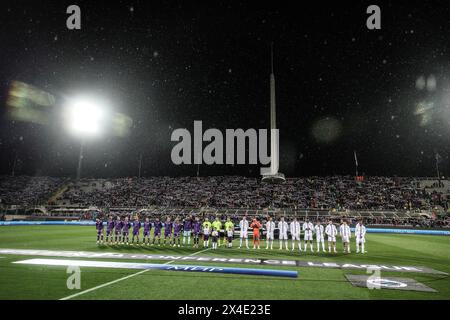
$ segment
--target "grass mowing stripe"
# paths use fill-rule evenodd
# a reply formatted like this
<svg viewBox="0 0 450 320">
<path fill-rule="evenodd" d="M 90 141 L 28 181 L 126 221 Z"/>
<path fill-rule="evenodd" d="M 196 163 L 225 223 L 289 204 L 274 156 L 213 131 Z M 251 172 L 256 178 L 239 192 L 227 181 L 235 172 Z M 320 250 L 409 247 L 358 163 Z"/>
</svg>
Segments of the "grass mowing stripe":
<svg viewBox="0 0 450 320">
<path fill-rule="evenodd" d="M 144 273 L 151 270 L 152 269 L 146 269 L 133 274 L 129 275 L 101 285 L 88 289 L 72 295 L 59 299 L 60 300 L 68 300 L 84 294 L 116 283 L 130 278 Z M 191 254 L 188 256 L 192 256 L 206 251 L 210 249 L 211 248 L 208 248 Z M 162 264 L 167 265 L 172 263 L 176 260 L 172 260 L 170 261 Z"/>
</svg>

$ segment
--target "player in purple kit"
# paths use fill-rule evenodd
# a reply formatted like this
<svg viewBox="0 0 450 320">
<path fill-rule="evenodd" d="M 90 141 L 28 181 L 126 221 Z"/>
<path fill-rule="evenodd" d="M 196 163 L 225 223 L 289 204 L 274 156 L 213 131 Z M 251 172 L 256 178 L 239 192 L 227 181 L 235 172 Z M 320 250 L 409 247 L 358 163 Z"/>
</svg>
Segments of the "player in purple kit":
<svg viewBox="0 0 450 320">
<path fill-rule="evenodd" d="M 103 222 L 99 219 L 97 217 L 96 221 L 97 239 L 97 244 L 102 243 L 103 243 L 104 238 L 103 231 Z"/>
<path fill-rule="evenodd" d="M 106 236 L 106 242 L 108 243 L 112 243 L 113 241 L 113 237 L 114 221 L 112 216 L 109 216 L 107 223 Z"/>
<path fill-rule="evenodd" d="M 193 234 L 194 248 L 198 248 L 199 244 L 199 236 L 201 229 L 201 221 L 200 223 L 199 217 L 196 217 L 194 222 L 193 225 Z"/>
<path fill-rule="evenodd" d="M 180 219 L 176 218 L 174 223 L 173 224 L 174 235 L 173 236 L 173 245 L 174 247 L 177 245 L 176 242 L 178 239 L 178 247 L 180 247 L 181 243 L 181 235 L 182 225 L 179 220 Z"/>
<path fill-rule="evenodd" d="M 187 244 L 189 247 L 191 238 L 192 222 L 192 216 L 189 215 L 188 217 L 184 219 L 183 228 L 183 246 L 184 246 L 186 242 L 186 237 L 187 239 Z"/>
<path fill-rule="evenodd" d="M 122 226 L 122 244 L 126 243 L 126 245 L 129 245 L 129 229 L 131 226 L 130 222 L 129 221 L 128 217 L 125 217 L 125 219 Z"/>
<path fill-rule="evenodd" d="M 167 218 L 164 224 L 164 247 L 166 244 L 167 239 L 169 239 L 169 246 L 173 245 L 172 244 L 172 223 L 169 216 Z"/>
<path fill-rule="evenodd" d="M 120 216 L 117 216 L 117 218 L 115 222 L 115 237 L 114 242 L 115 244 L 119 244 L 121 241 L 121 240 L 122 222 Z"/>
<path fill-rule="evenodd" d="M 153 241 L 152 246 L 153 244 L 154 246 L 156 237 L 158 237 L 158 243 L 159 247 L 161 244 L 160 239 L 161 241 L 161 234 L 162 224 L 158 217 L 157 219 L 156 217 L 156 221 L 154 223 L 154 230 Z"/>
<path fill-rule="evenodd" d="M 136 244 L 139 245 L 139 236 L 141 225 L 141 221 L 140 223 L 139 218 L 140 217 L 136 216 L 134 221 L 133 224 L 133 231 L 132 240 L 131 242 L 133 246 L 135 237 L 137 238 L 137 240 Z"/>
<path fill-rule="evenodd" d="M 150 236 L 151 224 L 148 217 L 146 218 L 145 219 L 144 225 L 143 240 L 143 246 L 145 243 L 146 237 L 147 239 L 147 245 L 151 244 L 150 243 Z"/>
</svg>

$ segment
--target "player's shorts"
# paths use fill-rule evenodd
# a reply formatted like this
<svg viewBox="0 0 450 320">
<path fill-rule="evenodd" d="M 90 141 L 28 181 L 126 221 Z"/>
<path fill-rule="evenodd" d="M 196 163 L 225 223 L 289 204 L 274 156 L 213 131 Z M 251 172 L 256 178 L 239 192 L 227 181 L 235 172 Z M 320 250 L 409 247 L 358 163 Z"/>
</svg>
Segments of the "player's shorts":
<svg viewBox="0 0 450 320">
<path fill-rule="evenodd" d="M 240 238 L 248 238 L 248 231 L 241 231 L 240 234 Z"/>
<path fill-rule="evenodd" d="M 194 232 L 192 233 L 194 237 L 199 237 L 199 232 Z"/>
<path fill-rule="evenodd" d="M 102 234 L 103 232 L 103 230 L 102 229 L 98 230 L 100 229 L 97 229 L 97 234 Z"/>
<path fill-rule="evenodd" d="M 204 241 L 208 241 L 209 239 L 209 235 L 204 235 L 203 237 Z"/>
<path fill-rule="evenodd" d="M 295 235 L 296 234 L 291 234 L 291 237 L 293 241 L 300 241 L 300 235 L 299 234 Z"/>
<path fill-rule="evenodd" d="M 190 237 L 191 233 L 191 230 L 186 230 L 184 231 L 183 232 L 183 236 L 186 237 Z"/>
<path fill-rule="evenodd" d="M 349 241 L 349 236 L 342 236 L 342 241 L 343 243 L 347 243 L 351 241 Z"/>
<path fill-rule="evenodd" d="M 279 236 L 279 240 L 287 240 L 288 239 L 287 234 L 288 233 L 280 233 Z"/>
<path fill-rule="evenodd" d="M 334 236 L 328 236 L 328 242 L 336 242 L 336 237 Z"/>
<path fill-rule="evenodd" d="M 159 236 L 157 237 L 161 237 L 161 231 L 155 231 L 154 233 L 154 237 Z"/>
<path fill-rule="evenodd" d="M 365 237 L 356 237 L 356 243 L 365 243 Z"/>
<path fill-rule="evenodd" d="M 113 233 L 112 230 L 108 229 L 106 232 L 107 237 L 108 236 L 112 234 Z"/>
<path fill-rule="evenodd" d="M 178 232 L 174 232 L 173 236 L 176 238 L 180 236 L 180 233 Z"/>
<path fill-rule="evenodd" d="M 166 233 L 165 231 L 164 235 L 166 238 L 169 237 L 173 236 L 172 235 L 172 233 L 168 232 Z"/>
<path fill-rule="evenodd" d="M 319 242 L 324 242 L 324 236 L 323 235 L 321 236 L 316 236 L 316 241 Z"/>
<path fill-rule="evenodd" d="M 227 239 L 228 242 L 232 242 L 233 240 L 233 236 L 228 236 Z"/>
<path fill-rule="evenodd" d="M 267 233 L 266 234 L 266 239 L 269 240 L 274 240 L 274 234 L 273 232 L 269 232 Z"/>
<path fill-rule="evenodd" d="M 143 236 L 145 237 L 149 237 L 150 235 L 150 231 L 144 231 Z"/>
<path fill-rule="evenodd" d="M 121 231 L 117 230 L 115 231 L 115 235 L 120 235 L 121 233 Z"/>
<path fill-rule="evenodd" d="M 122 233 L 123 236 L 128 236 L 129 234 L 129 232 L 125 231 L 123 232 Z"/>
<path fill-rule="evenodd" d="M 313 235 L 311 231 L 306 231 L 304 237 L 304 241 L 312 241 L 313 239 Z"/>
<path fill-rule="evenodd" d="M 140 232 L 139 231 L 139 230 L 136 231 L 135 229 L 133 232 L 133 236 L 138 236 Z"/>
</svg>

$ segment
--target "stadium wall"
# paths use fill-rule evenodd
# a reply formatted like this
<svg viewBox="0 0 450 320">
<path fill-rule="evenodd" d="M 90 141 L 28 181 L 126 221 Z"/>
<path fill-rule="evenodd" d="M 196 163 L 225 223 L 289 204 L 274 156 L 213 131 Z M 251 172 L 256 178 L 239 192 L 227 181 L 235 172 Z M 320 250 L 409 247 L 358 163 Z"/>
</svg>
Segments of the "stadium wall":
<svg viewBox="0 0 450 320">
<path fill-rule="evenodd" d="M 94 226 L 96 222 L 92 221 L 0 221 L 0 226 L 14 226 L 37 225 L 67 225 L 90 226 Z M 450 230 L 431 230 L 409 229 L 385 228 L 367 228 L 366 231 L 368 233 L 380 233 L 403 234 L 411 234 L 434 235 L 450 235 Z M 354 232 L 354 228 L 351 228 L 351 231 Z"/>
</svg>

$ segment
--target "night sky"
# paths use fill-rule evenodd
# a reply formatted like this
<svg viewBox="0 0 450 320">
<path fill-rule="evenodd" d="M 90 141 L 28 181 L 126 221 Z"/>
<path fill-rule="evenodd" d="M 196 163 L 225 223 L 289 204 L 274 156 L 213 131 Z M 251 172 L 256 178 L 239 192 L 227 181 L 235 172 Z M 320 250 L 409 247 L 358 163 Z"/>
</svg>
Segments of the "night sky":
<svg viewBox="0 0 450 320">
<path fill-rule="evenodd" d="M 92 92 L 109 98 L 112 109 L 130 116 L 134 121 L 129 137 L 104 136 L 87 142 L 83 175 L 93 177 L 137 176 L 139 154 L 143 155 L 143 175 L 196 175 L 196 165 L 171 165 L 170 152 L 175 143 L 169 140 L 173 129 L 186 127 L 193 132 L 193 120 L 203 120 L 203 128 L 267 128 L 269 124 L 270 43 L 274 41 L 278 126 L 280 130 L 280 169 L 287 177 L 342 174 L 354 174 L 354 149 L 357 153 L 361 173 L 368 175 L 435 176 L 435 151 L 442 155 L 440 166 L 443 176 L 450 173 L 450 11 L 448 2 L 413 2 L 407 1 L 379 2 L 352 1 L 316 2 L 307 6 L 298 1 L 265 3 L 248 1 L 188 1 L 177 3 L 150 1 L 2 1 L 0 16 L 0 174 L 9 174 L 17 157 L 16 174 L 63 176 L 74 176 L 80 142 L 56 125 L 45 126 L 10 120 L 6 115 L 6 99 L 12 80 L 22 81 L 61 97 L 81 92 Z M 201 165 L 200 175 L 232 175 L 259 176 L 259 165 L 211 166 Z M 81 7 L 82 30 L 68 30 L 66 8 L 73 3 Z M 366 8 L 370 3 L 381 6 L 381 30 L 368 30 Z M 429 106 L 423 115 L 416 112 L 424 105 Z"/>
</svg>

